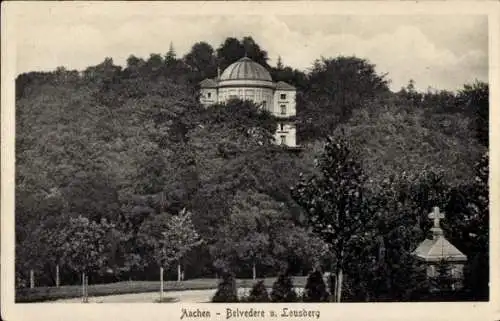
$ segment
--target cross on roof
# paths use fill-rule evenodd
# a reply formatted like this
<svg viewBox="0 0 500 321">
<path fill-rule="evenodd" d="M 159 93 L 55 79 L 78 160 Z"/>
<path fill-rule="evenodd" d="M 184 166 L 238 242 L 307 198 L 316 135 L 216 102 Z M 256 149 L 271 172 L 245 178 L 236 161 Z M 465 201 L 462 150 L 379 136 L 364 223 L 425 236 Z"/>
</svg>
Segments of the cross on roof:
<svg viewBox="0 0 500 321">
<path fill-rule="evenodd" d="M 433 212 L 429 213 L 428 217 L 434 220 L 434 227 L 436 228 L 440 228 L 440 227 L 439 223 L 440 219 L 444 219 L 445 217 L 444 213 L 440 212 L 439 207 L 434 207 L 433 210 Z"/>
</svg>

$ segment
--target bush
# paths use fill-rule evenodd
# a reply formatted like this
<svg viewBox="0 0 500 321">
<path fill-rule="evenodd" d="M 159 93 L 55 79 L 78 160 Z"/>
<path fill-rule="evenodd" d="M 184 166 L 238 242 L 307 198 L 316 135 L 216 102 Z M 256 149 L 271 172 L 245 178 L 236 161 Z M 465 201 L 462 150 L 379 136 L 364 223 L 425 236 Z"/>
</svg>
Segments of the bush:
<svg viewBox="0 0 500 321">
<path fill-rule="evenodd" d="M 303 300 L 305 302 L 324 302 L 328 301 L 329 294 L 326 289 L 326 285 L 323 279 L 321 272 L 316 270 L 309 275 L 305 288 L 304 287 Z"/>
<path fill-rule="evenodd" d="M 222 280 L 219 284 L 216 292 L 212 299 L 212 302 L 238 302 L 237 291 L 235 279 L 232 273 L 228 272 L 223 274 Z"/>
<path fill-rule="evenodd" d="M 247 299 L 248 302 L 270 302 L 270 298 L 266 287 L 263 280 L 256 282 L 252 288 L 249 296 Z"/>
<path fill-rule="evenodd" d="M 297 302 L 298 300 L 297 295 L 294 289 L 293 282 L 289 275 L 283 273 L 278 276 L 278 279 L 274 283 L 272 288 L 271 297 L 271 302 Z"/>
</svg>

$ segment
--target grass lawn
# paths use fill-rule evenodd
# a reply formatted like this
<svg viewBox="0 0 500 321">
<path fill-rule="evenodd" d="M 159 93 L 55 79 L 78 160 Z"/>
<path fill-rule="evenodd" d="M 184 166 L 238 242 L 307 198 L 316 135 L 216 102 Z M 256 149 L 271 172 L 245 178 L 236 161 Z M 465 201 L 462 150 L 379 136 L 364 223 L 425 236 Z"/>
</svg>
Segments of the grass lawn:
<svg viewBox="0 0 500 321">
<path fill-rule="evenodd" d="M 80 297 L 82 289 L 80 285 L 65 285 L 58 287 L 40 287 L 32 289 L 16 289 L 16 303 L 29 302 L 39 302 Z M 100 296 L 125 294 L 151 292 L 160 291 L 160 281 L 123 281 L 121 282 L 102 284 L 90 284 L 88 287 L 88 296 Z M 199 290 L 216 289 L 219 280 L 213 279 L 195 279 L 178 282 L 176 281 L 168 281 L 164 282 L 164 291 Z M 237 279 L 237 287 L 242 288 L 251 288 L 256 281 L 249 279 Z M 304 287 L 306 281 L 306 277 L 300 276 L 293 278 L 295 287 Z M 276 279 L 276 277 L 264 279 L 265 286 L 270 288 Z"/>
</svg>

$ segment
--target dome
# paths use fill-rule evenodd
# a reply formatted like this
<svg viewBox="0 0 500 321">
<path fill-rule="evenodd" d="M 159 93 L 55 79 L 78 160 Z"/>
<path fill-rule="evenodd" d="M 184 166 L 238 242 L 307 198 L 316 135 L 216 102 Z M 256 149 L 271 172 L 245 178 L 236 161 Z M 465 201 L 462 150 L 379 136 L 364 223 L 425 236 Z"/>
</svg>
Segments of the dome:
<svg viewBox="0 0 500 321">
<path fill-rule="evenodd" d="M 225 69 L 220 78 L 220 81 L 239 80 L 253 80 L 266 81 L 273 82 L 270 73 L 261 65 L 253 61 L 247 57 L 242 58 Z"/>
</svg>

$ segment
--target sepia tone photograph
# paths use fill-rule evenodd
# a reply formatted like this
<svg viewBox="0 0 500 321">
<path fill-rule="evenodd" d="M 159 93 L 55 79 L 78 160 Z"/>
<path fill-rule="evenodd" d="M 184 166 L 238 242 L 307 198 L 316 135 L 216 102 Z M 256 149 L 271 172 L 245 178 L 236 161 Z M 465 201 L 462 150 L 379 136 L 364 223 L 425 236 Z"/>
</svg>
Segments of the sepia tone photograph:
<svg viewBox="0 0 500 321">
<path fill-rule="evenodd" d="M 489 80 L 488 16 L 483 14 L 425 14 L 364 16 L 353 14 L 226 14 L 194 15 L 169 13 L 168 3 L 113 15 L 98 6 L 84 3 L 73 6 L 45 6 L 18 16 L 15 23 L 23 28 L 16 40 L 15 91 L 15 303 L 276 303 L 485 302 L 490 301 Z"/>
</svg>

